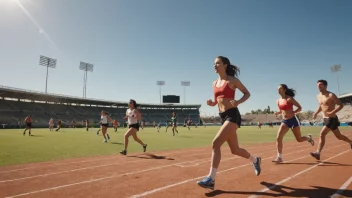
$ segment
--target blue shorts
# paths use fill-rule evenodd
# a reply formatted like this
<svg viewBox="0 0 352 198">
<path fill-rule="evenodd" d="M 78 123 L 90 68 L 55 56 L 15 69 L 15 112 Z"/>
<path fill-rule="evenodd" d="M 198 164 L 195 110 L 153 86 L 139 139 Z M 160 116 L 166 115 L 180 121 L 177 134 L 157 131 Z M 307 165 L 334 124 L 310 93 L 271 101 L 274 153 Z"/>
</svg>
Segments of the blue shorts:
<svg viewBox="0 0 352 198">
<path fill-rule="evenodd" d="M 298 126 L 300 126 L 296 117 L 296 116 L 293 117 L 287 120 L 282 120 L 282 124 L 283 123 L 289 127 L 290 128 L 294 128 Z"/>
</svg>

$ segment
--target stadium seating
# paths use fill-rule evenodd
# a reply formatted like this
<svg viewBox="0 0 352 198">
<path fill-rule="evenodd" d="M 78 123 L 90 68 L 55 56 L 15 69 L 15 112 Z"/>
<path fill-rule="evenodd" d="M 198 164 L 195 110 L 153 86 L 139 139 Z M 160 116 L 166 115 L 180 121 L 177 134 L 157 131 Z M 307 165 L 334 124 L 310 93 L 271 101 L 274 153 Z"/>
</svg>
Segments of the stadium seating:
<svg viewBox="0 0 352 198">
<path fill-rule="evenodd" d="M 83 125 L 83 120 L 88 119 L 92 125 L 98 126 L 100 119 L 100 112 L 103 110 L 107 112 L 112 119 L 117 119 L 120 124 L 125 123 L 124 117 L 127 109 L 127 103 L 122 103 L 78 98 L 50 95 L 50 98 L 47 94 L 41 93 L 37 93 L 33 94 L 33 92 L 23 90 L 19 91 L 7 88 L 2 90 L 0 86 L 0 91 L 2 94 L 0 100 L 0 124 L 7 124 L 7 127 L 17 127 L 20 120 L 23 124 L 26 116 L 31 115 L 33 120 L 33 127 L 47 127 L 50 118 L 54 118 L 55 124 L 60 119 L 65 127 L 69 126 L 73 120 L 78 125 Z M 177 113 L 179 125 L 183 123 L 185 118 L 191 118 L 194 124 L 199 122 L 199 111 L 200 105 L 164 105 L 140 104 L 140 111 L 142 114 L 142 119 L 147 126 L 152 124 L 155 120 L 156 123 L 160 122 L 164 125 L 168 121 L 170 121 L 173 112 Z M 85 105 L 75 105 L 77 104 L 87 104 Z"/>
<path fill-rule="evenodd" d="M 337 113 L 337 115 L 339 118 L 340 122 L 352 122 L 352 105 L 348 104 L 346 105 L 345 103 L 345 105 L 341 111 Z"/>
</svg>

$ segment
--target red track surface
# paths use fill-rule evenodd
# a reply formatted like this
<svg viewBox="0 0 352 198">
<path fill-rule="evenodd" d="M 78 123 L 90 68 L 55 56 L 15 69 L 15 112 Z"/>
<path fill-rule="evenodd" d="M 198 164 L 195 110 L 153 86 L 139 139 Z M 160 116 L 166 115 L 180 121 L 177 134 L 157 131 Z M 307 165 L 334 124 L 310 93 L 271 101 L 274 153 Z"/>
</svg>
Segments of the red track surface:
<svg viewBox="0 0 352 198">
<path fill-rule="evenodd" d="M 336 139 L 333 135 L 329 135 L 319 163 L 308 154 L 316 150 L 316 146 L 312 147 L 309 143 L 285 142 L 283 158 L 286 163 L 277 165 L 270 161 L 276 157 L 275 143 L 260 144 L 245 148 L 255 155 L 262 157 L 262 172 L 260 176 L 255 176 L 252 166 L 248 159 L 244 159 L 231 154 L 227 146 L 223 146 L 222 153 L 222 160 L 217 174 L 215 190 L 211 191 L 198 187 L 196 181 L 209 173 L 211 148 L 186 149 L 174 151 L 161 151 L 153 154 L 147 153 L 124 156 L 117 155 L 91 158 L 72 159 L 58 162 L 50 162 L 21 165 L 0 168 L 0 197 L 38 197 L 42 198 L 53 197 L 119 197 L 145 197 L 168 198 L 175 197 L 179 198 L 190 197 L 307 197 L 328 197 L 332 195 L 345 183 L 346 189 L 341 193 L 346 197 L 352 197 L 352 184 L 348 182 L 352 174 L 352 151 L 349 145 Z M 351 132 L 345 134 L 351 136 Z"/>
</svg>

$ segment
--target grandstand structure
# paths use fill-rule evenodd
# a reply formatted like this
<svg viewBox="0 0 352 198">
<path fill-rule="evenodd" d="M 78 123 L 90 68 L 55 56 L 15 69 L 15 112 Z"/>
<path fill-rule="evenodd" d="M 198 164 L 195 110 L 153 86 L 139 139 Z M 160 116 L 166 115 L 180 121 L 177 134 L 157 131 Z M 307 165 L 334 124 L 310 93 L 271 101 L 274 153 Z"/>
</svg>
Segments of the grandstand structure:
<svg viewBox="0 0 352 198">
<path fill-rule="evenodd" d="M 258 123 L 259 122 L 265 125 L 266 125 L 269 123 L 274 123 L 272 124 L 277 125 L 281 124 L 281 115 L 276 116 L 273 114 L 251 114 L 247 115 L 243 115 L 242 118 L 242 124 L 245 125 L 257 125 Z"/>
<path fill-rule="evenodd" d="M 340 122 L 351 123 L 352 121 L 352 93 L 348 93 L 350 94 L 346 94 L 339 96 L 339 98 L 344 105 L 344 106 L 342 110 L 338 112 L 337 116 L 339 117 Z"/>
<path fill-rule="evenodd" d="M 18 127 L 18 122 L 21 121 L 23 127 L 25 117 L 31 114 L 33 122 L 32 127 L 48 127 L 48 123 L 51 117 L 53 118 L 56 124 L 58 120 L 62 120 L 64 127 L 68 127 L 74 120 L 77 126 L 83 126 L 83 120 L 89 120 L 91 126 L 99 127 L 100 113 L 103 109 L 110 115 L 112 119 L 116 119 L 121 124 L 127 122 L 122 118 L 125 116 L 128 106 L 127 102 L 122 102 L 84 98 L 56 94 L 52 94 L 10 87 L 0 86 L 0 123 L 8 128 L 14 128 Z M 191 118 L 194 124 L 199 122 L 199 109 L 201 105 L 158 104 L 139 104 L 139 108 L 142 114 L 142 119 L 146 125 L 150 125 L 155 121 L 156 123 L 161 122 L 163 125 L 170 120 L 172 112 L 177 112 L 178 123 L 183 123 L 185 119 Z"/>
</svg>

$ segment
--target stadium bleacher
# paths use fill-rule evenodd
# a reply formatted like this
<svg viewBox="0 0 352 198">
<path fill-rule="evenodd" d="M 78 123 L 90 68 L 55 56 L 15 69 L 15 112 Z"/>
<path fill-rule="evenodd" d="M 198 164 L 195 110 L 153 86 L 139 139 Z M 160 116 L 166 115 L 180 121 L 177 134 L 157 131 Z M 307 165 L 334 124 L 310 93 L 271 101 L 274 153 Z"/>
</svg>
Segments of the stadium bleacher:
<svg viewBox="0 0 352 198">
<path fill-rule="evenodd" d="M 337 113 L 337 115 L 339 118 L 340 122 L 352 123 L 352 93 L 349 94 L 346 94 L 339 96 L 339 98 L 344 105 L 343 109 Z"/>
<path fill-rule="evenodd" d="M 76 125 L 82 125 L 82 121 L 88 119 L 91 124 L 98 126 L 100 119 L 100 112 L 103 110 L 107 112 L 113 119 L 117 119 L 120 124 L 125 122 L 123 118 L 128 107 L 126 102 L 107 101 L 105 100 L 87 99 L 76 97 L 54 94 L 47 94 L 40 92 L 1 86 L 0 87 L 0 124 L 6 124 L 6 128 L 18 127 L 18 123 L 20 120 L 23 124 L 25 116 L 31 115 L 33 120 L 33 127 L 47 127 L 50 118 L 53 118 L 55 122 L 62 120 L 64 126 L 69 126 L 72 121 L 76 121 Z M 161 122 L 163 125 L 170 120 L 172 112 L 177 112 L 178 121 L 181 125 L 185 119 L 191 118 L 194 124 L 199 122 L 199 109 L 202 105 L 158 104 L 139 104 L 139 108 L 142 114 L 142 119 L 147 126 L 152 124 L 155 120 L 156 123 Z"/>
</svg>

